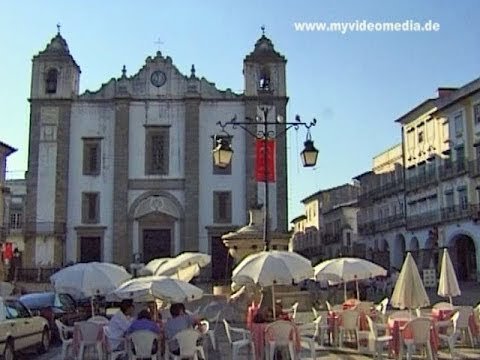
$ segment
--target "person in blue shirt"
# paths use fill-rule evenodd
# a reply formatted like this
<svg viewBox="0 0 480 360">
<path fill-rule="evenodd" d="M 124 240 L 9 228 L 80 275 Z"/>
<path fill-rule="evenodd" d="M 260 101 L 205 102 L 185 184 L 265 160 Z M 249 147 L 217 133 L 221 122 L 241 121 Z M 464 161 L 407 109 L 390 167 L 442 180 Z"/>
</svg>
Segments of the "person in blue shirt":
<svg viewBox="0 0 480 360">
<path fill-rule="evenodd" d="M 179 349 L 178 345 L 174 339 L 175 335 L 183 330 L 197 326 L 201 326 L 200 320 L 187 314 L 183 303 L 173 303 L 170 308 L 170 312 L 172 317 L 167 320 L 165 327 L 165 338 L 169 343 L 170 351 L 174 354 L 179 355 Z"/>
<path fill-rule="evenodd" d="M 152 315 L 148 309 L 144 309 L 139 312 L 137 316 L 137 319 L 132 322 L 126 332 L 127 335 L 132 333 L 136 331 L 144 330 L 149 331 L 157 335 L 158 339 L 155 340 L 152 347 L 152 354 L 156 354 L 158 350 L 158 340 L 162 340 L 161 337 L 161 331 L 160 327 L 156 322 L 152 320 Z M 131 349 L 135 354 L 134 349 Z M 163 345 L 162 348 L 163 353 Z"/>
</svg>

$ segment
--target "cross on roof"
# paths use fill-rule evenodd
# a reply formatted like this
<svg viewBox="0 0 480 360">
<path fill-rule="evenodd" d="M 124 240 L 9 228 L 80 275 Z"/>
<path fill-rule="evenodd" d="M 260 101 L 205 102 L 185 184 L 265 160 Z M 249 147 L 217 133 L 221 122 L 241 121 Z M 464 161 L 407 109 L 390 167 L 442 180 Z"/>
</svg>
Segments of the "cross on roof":
<svg viewBox="0 0 480 360">
<path fill-rule="evenodd" d="M 263 25 L 261 27 L 263 37 L 265 34 L 265 25 Z"/>
<path fill-rule="evenodd" d="M 60 22 L 59 24 L 58 22 L 56 26 L 57 28 L 57 33 L 60 34 L 61 26 Z"/>
<path fill-rule="evenodd" d="M 158 47 L 159 52 L 160 50 L 161 45 L 165 44 L 163 42 L 163 40 L 162 42 L 160 38 L 159 38 L 153 43 L 156 44 Z"/>
</svg>

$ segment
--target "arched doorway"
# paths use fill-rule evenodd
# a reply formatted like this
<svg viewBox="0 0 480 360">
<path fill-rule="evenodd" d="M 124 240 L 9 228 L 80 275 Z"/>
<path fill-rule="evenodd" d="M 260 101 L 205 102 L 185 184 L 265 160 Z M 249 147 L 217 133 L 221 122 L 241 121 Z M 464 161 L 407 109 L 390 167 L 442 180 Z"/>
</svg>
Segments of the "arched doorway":
<svg viewBox="0 0 480 360">
<path fill-rule="evenodd" d="M 393 245 L 392 243 L 391 265 L 391 267 L 396 268 L 394 269 L 400 270 L 403 263 L 405 257 L 406 249 L 405 237 L 401 234 L 397 234 L 395 238 Z"/>
<path fill-rule="evenodd" d="M 476 248 L 473 239 L 469 236 L 465 234 L 458 234 L 451 239 L 449 243 L 449 250 L 457 275 L 458 281 L 475 281 L 477 276 Z"/>
<path fill-rule="evenodd" d="M 417 237 L 416 238 L 415 236 L 411 238 L 409 246 L 409 250 L 411 253 L 418 267 L 420 254 L 419 249 L 419 243 Z"/>
</svg>

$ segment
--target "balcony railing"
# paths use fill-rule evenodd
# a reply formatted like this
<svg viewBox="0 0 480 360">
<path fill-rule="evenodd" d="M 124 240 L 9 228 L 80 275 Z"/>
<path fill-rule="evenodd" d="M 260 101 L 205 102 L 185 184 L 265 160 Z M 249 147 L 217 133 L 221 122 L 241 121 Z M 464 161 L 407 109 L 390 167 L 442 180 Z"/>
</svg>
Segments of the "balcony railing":
<svg viewBox="0 0 480 360">
<path fill-rule="evenodd" d="M 25 233 L 28 235 L 64 235 L 66 232 L 66 222 L 27 222 L 25 225 Z"/>
<path fill-rule="evenodd" d="M 466 218 L 470 218 L 472 215 L 472 209 L 470 205 L 464 204 L 466 205 L 456 205 L 448 207 L 445 207 L 441 209 L 441 216 L 443 221 L 451 221 L 458 220 Z"/>
<path fill-rule="evenodd" d="M 467 171 L 466 161 L 464 160 L 460 160 L 462 161 L 452 161 L 439 166 L 439 176 L 440 180 L 446 180 L 464 173 Z"/>
<path fill-rule="evenodd" d="M 477 177 L 480 176 L 480 159 L 476 159 L 478 160 L 473 160 L 469 162 L 469 168 L 468 166 L 469 175 L 473 177 Z"/>
<path fill-rule="evenodd" d="M 376 186 L 361 194 L 360 194 L 358 198 L 359 202 L 366 202 L 379 199 L 385 197 L 386 197 L 401 191 L 404 187 L 404 183 L 403 180 L 395 180 L 382 185 Z"/>
<path fill-rule="evenodd" d="M 440 220 L 440 212 L 437 210 L 429 210 L 431 211 L 421 212 L 423 213 L 408 216 L 407 219 L 406 226 L 408 230 L 432 225 L 438 223 Z"/>
<path fill-rule="evenodd" d="M 378 231 L 385 231 L 402 226 L 405 224 L 405 218 L 403 214 L 397 214 L 384 218 L 385 219 L 380 219 L 375 221 L 375 230 Z"/>
<path fill-rule="evenodd" d="M 438 183 L 437 175 L 436 172 L 436 168 L 432 168 L 434 169 L 430 169 L 424 173 L 416 175 L 417 176 L 409 177 L 406 181 L 406 190 L 409 191 L 415 190 L 419 188 L 431 185 L 434 185 Z"/>
</svg>

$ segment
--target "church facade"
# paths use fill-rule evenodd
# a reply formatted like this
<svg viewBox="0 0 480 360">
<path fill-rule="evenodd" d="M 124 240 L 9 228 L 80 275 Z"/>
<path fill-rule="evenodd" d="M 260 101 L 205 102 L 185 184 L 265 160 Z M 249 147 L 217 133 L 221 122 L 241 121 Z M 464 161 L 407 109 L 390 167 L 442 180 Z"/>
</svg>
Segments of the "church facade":
<svg viewBox="0 0 480 360">
<path fill-rule="evenodd" d="M 159 53 L 146 59 L 144 66 L 131 76 L 123 69 L 120 77 L 109 80 L 96 91 L 79 92 L 81 71 L 59 32 L 40 53 L 33 57 L 30 105 L 30 127 L 26 209 L 24 266 L 58 266 L 71 262 L 104 261 L 128 265 L 136 258 L 144 262 L 159 257 L 173 256 L 183 251 L 200 251 L 212 254 L 212 273 L 219 273 L 227 260 L 227 253 L 220 236 L 245 224 L 249 208 L 264 203 L 263 183 L 255 182 L 255 139 L 242 129 L 228 129 L 228 134 L 234 153 L 232 164 L 225 169 L 214 168 L 212 158 L 216 136 L 221 130 L 217 122 L 225 122 L 235 117 L 240 120 L 262 116 L 261 106 L 269 106 L 269 117 L 286 116 L 287 93 L 285 75 L 286 59 L 276 51 L 270 39 L 263 35 L 243 61 L 244 93 L 218 89 L 215 84 L 197 76 L 193 64 L 190 75 L 181 74 L 170 58 Z M 269 185 L 271 228 L 281 231 L 287 231 L 287 174 L 285 137 L 279 137 L 276 146 L 276 182 Z M 279 123 L 273 131 L 280 131 L 286 126 Z M 247 125 L 255 133 L 257 124 Z"/>
</svg>

